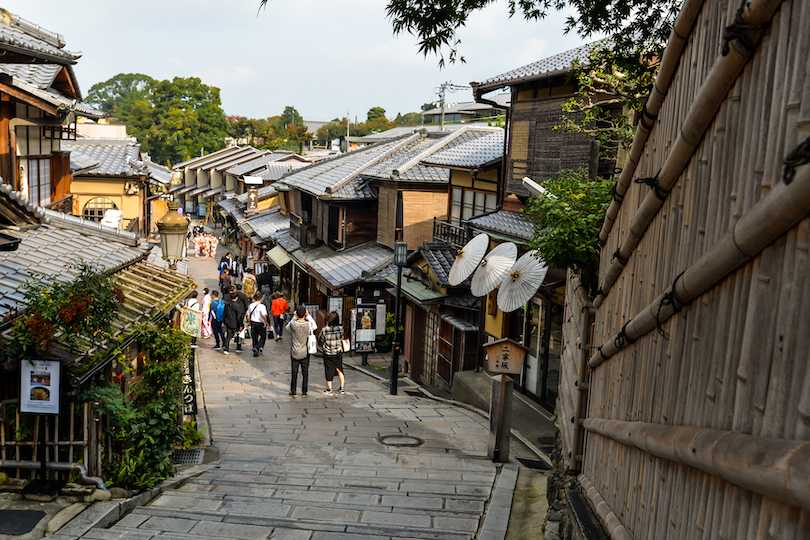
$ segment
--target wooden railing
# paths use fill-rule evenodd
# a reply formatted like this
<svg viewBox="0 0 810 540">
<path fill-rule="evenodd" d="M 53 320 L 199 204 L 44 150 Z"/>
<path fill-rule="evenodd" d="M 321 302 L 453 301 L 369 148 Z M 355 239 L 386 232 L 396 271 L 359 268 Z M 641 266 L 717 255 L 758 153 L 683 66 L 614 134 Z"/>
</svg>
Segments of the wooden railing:
<svg viewBox="0 0 810 540">
<path fill-rule="evenodd" d="M 57 200 L 52 202 L 46 206 L 46 208 L 59 212 L 66 214 L 72 214 L 73 204 L 72 206 L 73 196 L 74 195 L 70 194 Z"/>
<path fill-rule="evenodd" d="M 469 240 L 469 233 L 465 228 L 453 225 L 447 222 L 440 221 L 435 218 L 434 217 L 433 236 L 434 241 L 443 241 L 460 250 Z"/>
</svg>

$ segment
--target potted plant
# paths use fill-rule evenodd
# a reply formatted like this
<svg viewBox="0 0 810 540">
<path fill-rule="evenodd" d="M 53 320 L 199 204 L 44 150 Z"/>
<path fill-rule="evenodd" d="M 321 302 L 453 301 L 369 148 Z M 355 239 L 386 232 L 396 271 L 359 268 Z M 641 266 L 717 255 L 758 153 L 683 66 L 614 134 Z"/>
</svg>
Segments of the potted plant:
<svg viewBox="0 0 810 540">
<path fill-rule="evenodd" d="M 395 314 L 391 312 L 386 313 L 385 328 L 385 334 L 379 336 L 376 342 L 376 348 L 378 353 L 386 353 L 391 351 L 395 336 Z M 400 332 L 403 332 L 403 326 L 400 324 Z"/>
</svg>

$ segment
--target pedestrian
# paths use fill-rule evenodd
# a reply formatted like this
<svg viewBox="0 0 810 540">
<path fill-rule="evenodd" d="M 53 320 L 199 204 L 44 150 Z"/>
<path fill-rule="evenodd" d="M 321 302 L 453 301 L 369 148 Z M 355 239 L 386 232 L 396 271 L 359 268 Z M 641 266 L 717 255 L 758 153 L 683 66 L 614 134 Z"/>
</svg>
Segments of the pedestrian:
<svg viewBox="0 0 810 540">
<path fill-rule="evenodd" d="M 211 325 L 212 333 L 215 338 L 215 345 L 213 349 L 217 350 L 224 346 L 225 338 L 225 334 L 223 326 L 224 310 L 225 305 L 223 300 L 219 298 L 219 293 L 216 291 L 212 291 L 211 294 L 212 299 L 211 306 L 209 313 L 209 320 Z"/>
<path fill-rule="evenodd" d="M 243 291 L 248 298 L 252 298 L 259 289 L 256 278 L 253 274 L 253 270 L 246 268 L 242 283 Z"/>
<path fill-rule="evenodd" d="M 310 356 L 308 349 L 308 337 L 317 327 L 316 322 L 308 312 L 304 306 L 299 304 L 295 311 L 295 315 L 286 326 L 289 331 L 291 338 L 291 364 L 292 372 L 291 376 L 290 393 L 291 396 L 296 396 L 296 387 L 298 371 L 299 366 L 301 368 L 302 378 L 301 392 L 303 397 L 307 397 L 308 376 Z"/>
<path fill-rule="evenodd" d="M 225 336 L 223 350 L 223 354 L 229 354 L 229 345 L 232 338 L 236 335 L 236 353 L 242 352 L 241 344 L 238 337 L 239 333 L 244 329 L 245 310 L 242 308 L 242 304 L 239 300 L 234 289 L 230 296 L 230 301 L 226 302 L 224 310 Z"/>
<path fill-rule="evenodd" d="M 195 289 L 189 296 L 186 305 L 190 309 L 192 309 L 197 311 L 201 311 L 201 307 L 198 298 L 198 293 Z M 193 336 L 191 340 L 191 347 L 195 348 L 197 347 L 196 343 L 197 337 Z"/>
<path fill-rule="evenodd" d="M 232 284 L 228 269 L 224 269 L 221 275 L 219 285 L 222 293 L 224 299 L 229 292 L 229 291 Z"/>
<path fill-rule="evenodd" d="M 268 313 L 266 307 L 262 302 L 262 294 L 258 292 L 253 295 L 253 301 L 248 308 L 247 313 L 250 323 L 253 346 L 253 356 L 256 357 L 263 353 L 263 347 L 265 343 L 268 323 Z"/>
<path fill-rule="evenodd" d="M 276 291 L 273 295 L 273 300 L 271 306 L 275 336 L 275 341 L 280 341 L 282 338 L 285 314 L 289 309 L 289 305 L 280 292 Z"/>
<path fill-rule="evenodd" d="M 343 329 L 340 325 L 338 313 L 334 311 L 327 314 L 325 325 L 321 331 L 318 338 L 323 350 L 323 358 L 327 388 L 323 393 L 327 395 L 333 395 L 332 384 L 336 373 L 340 382 L 340 386 L 336 393 L 341 394 L 345 394 L 344 390 L 345 378 L 343 373 L 342 356 L 342 347 Z"/>
<path fill-rule="evenodd" d="M 240 309 L 244 317 L 250 304 L 250 303 L 246 295 L 242 292 L 240 283 L 235 285 L 231 285 L 229 292 L 233 293 L 235 292 L 237 299 L 236 301 L 240 303 Z M 242 352 L 242 344 L 244 340 L 244 337 L 237 336 L 235 342 L 237 345 L 237 352 Z M 243 326 L 250 326 L 245 324 L 243 320 Z"/>
<path fill-rule="evenodd" d="M 204 288 L 204 295 L 202 301 L 202 316 L 201 334 L 203 338 L 207 338 L 211 336 L 212 332 L 212 329 L 210 321 L 210 307 L 213 300 L 208 288 Z"/>
</svg>

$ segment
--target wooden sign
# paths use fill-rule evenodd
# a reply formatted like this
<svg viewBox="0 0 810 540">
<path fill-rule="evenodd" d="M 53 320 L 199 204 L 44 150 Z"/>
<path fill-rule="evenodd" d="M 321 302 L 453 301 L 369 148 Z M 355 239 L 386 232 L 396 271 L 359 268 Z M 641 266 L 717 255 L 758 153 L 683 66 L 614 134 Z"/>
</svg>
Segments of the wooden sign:
<svg viewBox="0 0 810 540">
<path fill-rule="evenodd" d="M 195 310 L 187 307 L 181 307 L 180 318 L 180 330 L 193 337 L 201 337 L 202 311 Z"/>
<path fill-rule="evenodd" d="M 195 354 L 193 349 L 190 348 L 183 366 L 183 381 L 182 385 L 183 405 L 183 415 L 196 415 L 198 411 L 197 407 L 196 396 L 195 367 L 194 368 Z"/>
<path fill-rule="evenodd" d="M 247 193 L 248 195 L 247 200 L 247 204 L 245 214 L 249 215 L 257 212 L 258 206 L 258 188 L 254 187 L 249 187 Z"/>
<path fill-rule="evenodd" d="M 519 374 L 522 372 L 523 366 L 528 348 L 508 338 L 502 338 L 502 339 L 483 344 L 483 346 L 487 354 L 487 370 L 492 373 Z"/>
</svg>

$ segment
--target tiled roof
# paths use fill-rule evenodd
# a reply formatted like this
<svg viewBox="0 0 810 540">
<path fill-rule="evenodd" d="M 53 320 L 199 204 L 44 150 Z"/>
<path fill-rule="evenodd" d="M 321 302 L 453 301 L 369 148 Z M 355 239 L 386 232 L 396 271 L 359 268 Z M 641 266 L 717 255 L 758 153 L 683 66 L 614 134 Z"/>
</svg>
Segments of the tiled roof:
<svg viewBox="0 0 810 540">
<path fill-rule="evenodd" d="M 66 64 L 74 64 L 81 57 L 81 53 L 73 53 L 64 49 L 65 43 L 64 39 L 61 35 L 44 29 L 35 24 L 3 10 L 0 17 L 0 50 L 16 53 L 47 61 Z"/>
<path fill-rule="evenodd" d="M 242 228 L 246 234 L 255 234 L 264 242 L 271 240 L 275 234 L 285 229 L 289 229 L 290 223 L 290 218 L 280 213 L 279 208 L 275 208 L 245 220 L 240 226 L 249 227 L 250 232 Z"/>
<path fill-rule="evenodd" d="M 0 252 L 0 313 L 5 313 L 20 306 L 23 296 L 20 289 L 25 281 L 33 277 L 33 272 L 41 272 L 52 276 L 59 281 L 67 281 L 73 278 L 74 272 L 66 265 L 74 259 L 83 259 L 105 270 L 110 270 L 136 261 L 145 255 L 144 246 L 133 247 L 119 241 L 110 240 L 99 234 L 99 229 L 58 218 L 49 212 L 47 224 L 24 230 L 3 230 L 4 234 L 20 238 L 21 242 L 17 250 L 12 252 Z"/>
<path fill-rule="evenodd" d="M 392 141 L 375 144 L 307 166 L 283 178 L 284 183 L 316 196 L 323 196 L 329 189 L 334 199 L 358 199 L 371 198 L 374 194 L 369 190 L 362 190 L 358 192 L 355 188 L 359 187 L 360 183 L 356 182 L 358 175 L 383 160 L 402 147 L 417 139 L 420 135 L 411 135 Z"/>
<path fill-rule="evenodd" d="M 445 148 L 422 161 L 426 164 L 471 169 L 483 166 L 503 157 L 504 143 L 504 130 L 499 130 L 494 132 L 490 132 L 476 139 L 470 140 L 451 147 Z"/>
<path fill-rule="evenodd" d="M 511 238 L 527 241 L 533 237 L 533 225 L 521 214 L 504 210 L 500 210 L 495 212 L 471 219 L 468 223 L 475 228 L 484 231 L 493 232 Z"/>
<path fill-rule="evenodd" d="M 172 171 L 168 168 L 158 164 L 148 159 L 144 159 L 143 162 L 148 169 L 151 176 L 153 178 L 162 184 L 169 184 L 172 177 Z"/>
<path fill-rule="evenodd" d="M 309 162 L 291 161 L 287 161 L 281 162 L 268 163 L 264 170 L 257 174 L 264 180 L 279 180 L 289 173 L 296 169 L 299 169 L 311 165 Z"/>
<path fill-rule="evenodd" d="M 449 272 L 455 260 L 457 250 L 448 244 L 441 242 L 426 242 L 419 250 L 435 275 L 439 285 L 445 288 L 449 286 Z"/>
<path fill-rule="evenodd" d="M 70 158 L 70 166 L 71 172 L 76 173 L 94 168 L 99 166 L 99 162 L 96 160 L 84 155 L 80 154 L 75 154 L 71 153 Z"/>
<path fill-rule="evenodd" d="M 289 254 L 295 251 L 300 249 L 300 244 L 297 239 L 296 239 L 291 236 L 289 228 L 287 229 L 281 230 L 274 234 L 273 237 L 277 244 L 284 248 Z"/>
<path fill-rule="evenodd" d="M 81 96 L 76 78 L 71 66 L 64 66 L 56 64 L 20 64 L 0 63 L 0 72 L 12 76 L 11 86 L 12 86 L 47 102 L 56 107 L 72 110 L 83 116 L 94 118 L 100 118 L 106 116 L 103 112 L 81 102 Z M 76 98 L 70 97 L 51 87 L 61 69 L 66 69 L 68 74 L 72 81 L 77 93 Z"/>
<path fill-rule="evenodd" d="M 236 198 L 228 198 L 215 203 L 219 206 L 224 210 L 225 210 L 226 214 L 231 215 L 235 220 L 239 221 L 245 218 L 244 214 L 238 207 Z"/>
<path fill-rule="evenodd" d="M 230 167 L 224 170 L 229 174 L 237 176 L 243 175 L 247 175 L 251 173 L 262 169 L 267 163 L 275 160 L 271 152 L 266 151 L 257 154 L 247 161 Z"/>
<path fill-rule="evenodd" d="M 143 163 L 139 161 L 140 146 L 134 138 L 118 139 L 92 139 L 88 138 L 62 142 L 62 149 L 70 151 L 72 156 L 93 160 L 99 163 L 98 167 L 83 174 L 90 176 L 115 176 L 136 177 L 145 173 L 139 170 Z"/>
<path fill-rule="evenodd" d="M 169 270 L 169 262 L 163 259 L 163 253 L 159 244 L 156 244 L 151 250 L 147 258 L 147 262 L 152 265 L 165 270 Z M 188 275 L 188 258 L 185 258 L 176 262 L 177 269 L 173 271 L 182 275 Z"/>
<path fill-rule="evenodd" d="M 450 103 L 445 103 L 445 114 L 464 112 L 484 111 L 492 109 L 494 107 L 487 103 L 480 103 L 473 101 L 468 102 Z M 503 109 L 507 109 L 510 103 L 511 97 L 511 93 L 503 93 L 487 99 L 493 101 L 501 105 Z M 427 110 L 422 113 L 424 115 L 440 115 L 442 111 L 441 106 L 433 109 Z"/>
<path fill-rule="evenodd" d="M 41 89 L 45 89 L 51 86 L 60 70 L 65 67 L 58 64 L 16 64 L 4 63 L 0 65 L 0 71 L 9 75 L 18 80 L 37 87 Z"/>
<path fill-rule="evenodd" d="M 239 151 L 196 167 L 198 169 L 224 171 L 232 167 L 246 162 L 252 160 L 255 156 L 261 153 L 257 150 L 248 146 L 240 149 Z"/>
<path fill-rule="evenodd" d="M 356 282 L 362 279 L 362 272 L 378 269 L 386 259 L 393 261 L 393 251 L 389 248 L 372 242 L 341 252 L 311 260 L 307 263 L 310 268 L 334 287 L 342 287 Z"/>
<path fill-rule="evenodd" d="M 593 47 L 596 43 L 590 43 L 512 70 L 497 76 L 487 79 L 480 83 L 472 83 L 477 96 L 508 86 L 537 79 L 564 74 L 569 72 L 574 59 L 586 60 L 589 49 Z"/>
</svg>

